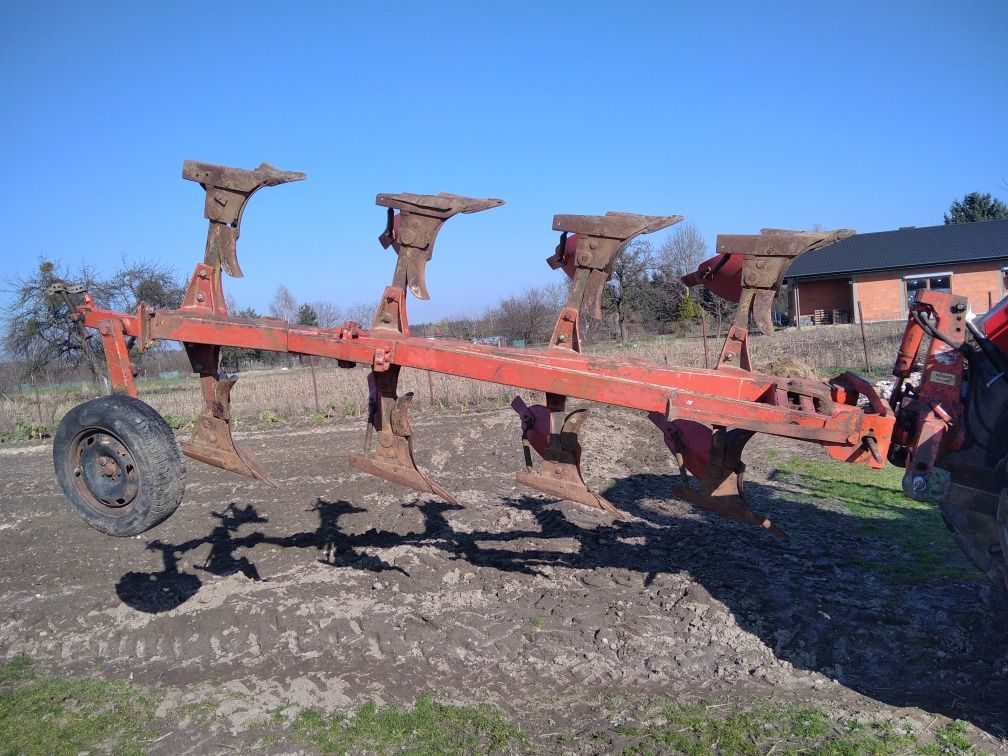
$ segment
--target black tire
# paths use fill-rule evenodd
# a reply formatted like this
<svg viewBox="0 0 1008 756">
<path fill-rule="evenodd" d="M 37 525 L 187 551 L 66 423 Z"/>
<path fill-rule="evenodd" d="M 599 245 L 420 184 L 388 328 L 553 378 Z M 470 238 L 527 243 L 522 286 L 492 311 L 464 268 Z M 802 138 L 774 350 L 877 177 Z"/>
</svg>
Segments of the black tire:
<svg viewBox="0 0 1008 756">
<path fill-rule="evenodd" d="M 137 535 L 161 523 L 175 511 L 182 499 L 185 487 L 185 463 L 173 432 L 161 415 L 147 404 L 130 396 L 114 395 L 88 401 L 73 408 L 60 423 L 54 439 L 53 457 L 56 476 L 66 497 L 86 523 L 104 534 L 123 537 Z"/>
</svg>

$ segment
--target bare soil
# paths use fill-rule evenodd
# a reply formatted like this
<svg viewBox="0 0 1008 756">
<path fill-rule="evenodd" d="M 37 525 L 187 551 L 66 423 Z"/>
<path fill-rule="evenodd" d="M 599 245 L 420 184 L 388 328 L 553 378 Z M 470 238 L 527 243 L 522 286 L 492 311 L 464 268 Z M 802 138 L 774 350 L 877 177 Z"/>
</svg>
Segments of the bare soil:
<svg viewBox="0 0 1008 756">
<path fill-rule="evenodd" d="M 421 415 L 413 420 L 419 464 L 463 502 L 456 507 L 348 469 L 345 459 L 362 444 L 362 421 L 266 428 L 241 433 L 281 485 L 279 490 L 190 461 L 185 502 L 169 521 L 135 539 L 113 539 L 89 529 L 72 511 L 54 483 L 49 446 L 4 446 L 0 453 L 0 658 L 28 654 L 46 671 L 101 673 L 167 687 L 171 705 L 208 698 L 218 702 L 222 732 L 239 733 L 286 702 L 346 712 L 369 700 L 407 706 L 424 690 L 451 704 L 493 703 L 549 732 L 590 733 L 606 721 L 603 709 L 611 697 L 671 696 L 685 700 L 803 700 L 832 711 L 908 718 L 921 727 L 954 717 L 980 727 L 986 750 L 1003 750 L 1008 729 L 1008 613 L 990 605 L 983 582 L 892 583 L 870 567 L 891 548 L 863 533 L 854 517 L 837 508 L 800 502 L 773 479 L 775 466 L 765 452 L 821 456 L 819 448 L 758 437 L 749 445 L 747 489 L 754 504 L 790 534 L 787 540 L 695 510 L 674 497 L 675 469 L 654 427 L 639 415 L 597 408 L 582 433 L 589 484 L 636 518 L 630 522 L 520 489 L 512 477 L 522 460 L 517 417 L 510 411 Z M 155 752 L 228 750 L 185 734 L 197 724 L 184 719 L 164 725 L 171 736 L 153 746 Z"/>
</svg>

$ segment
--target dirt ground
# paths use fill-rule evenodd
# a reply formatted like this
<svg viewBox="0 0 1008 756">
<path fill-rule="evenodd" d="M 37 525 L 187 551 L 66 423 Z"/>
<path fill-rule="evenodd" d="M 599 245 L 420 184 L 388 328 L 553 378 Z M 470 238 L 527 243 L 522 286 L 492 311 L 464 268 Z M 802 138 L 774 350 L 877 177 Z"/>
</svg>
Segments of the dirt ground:
<svg viewBox="0 0 1008 756">
<path fill-rule="evenodd" d="M 889 547 L 866 536 L 843 510 L 795 502 L 764 452 L 821 456 L 818 448 L 759 437 L 748 446 L 748 488 L 755 505 L 791 535 L 789 541 L 694 510 L 671 495 L 675 469 L 656 430 L 643 417 L 610 409 L 595 410 L 583 433 L 588 483 L 635 517 L 630 523 L 518 488 L 512 476 L 522 460 L 517 417 L 508 409 L 478 413 L 420 415 L 413 420 L 418 462 L 440 483 L 458 495 L 457 507 L 349 469 L 345 459 L 363 443 L 363 421 L 257 429 L 242 434 L 281 485 L 278 490 L 190 461 L 185 502 L 168 522 L 132 540 L 105 537 L 85 526 L 58 492 L 48 446 L 0 447 L 0 659 L 24 653 L 49 672 L 92 671 L 167 687 L 176 702 L 220 700 L 223 732 L 236 731 L 287 701 L 334 711 L 352 711 L 368 700 L 406 706 L 425 690 L 447 703 L 489 702 L 548 727 L 577 734 L 598 727 L 600 702 L 611 696 L 672 696 L 688 700 L 802 700 L 829 710 L 908 717 L 921 726 L 955 717 L 977 725 L 986 750 L 1006 749 L 1008 730 L 1008 612 L 988 606 L 984 583 L 937 581 L 912 586 L 891 584 L 865 564 Z M 184 717 L 154 751 L 215 751 L 214 745 L 187 739 Z"/>
</svg>

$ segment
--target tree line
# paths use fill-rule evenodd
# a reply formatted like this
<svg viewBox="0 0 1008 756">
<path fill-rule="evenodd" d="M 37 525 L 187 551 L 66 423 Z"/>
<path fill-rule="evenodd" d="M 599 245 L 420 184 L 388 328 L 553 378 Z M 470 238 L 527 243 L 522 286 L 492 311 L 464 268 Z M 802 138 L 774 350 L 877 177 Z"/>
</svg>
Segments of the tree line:
<svg viewBox="0 0 1008 756">
<path fill-rule="evenodd" d="M 692 223 L 678 224 L 657 247 L 649 240 L 637 240 L 627 245 L 616 257 L 612 278 L 602 291 L 602 320 L 596 320 L 587 312 L 581 312 L 581 336 L 584 341 L 618 340 L 624 343 L 633 336 L 684 332 L 692 329 L 702 317 L 709 317 L 713 329 L 718 331 L 734 313 L 735 305 L 700 287 L 689 288 L 682 283 L 681 276 L 693 271 L 709 254 L 705 240 Z M 466 339 L 500 339 L 504 342 L 532 344 L 548 342 L 560 311 L 567 302 L 570 281 L 564 277 L 547 285 L 526 288 L 521 294 L 505 298 L 478 316 L 446 318 L 436 322 L 414 326 L 413 330 L 424 335 Z"/>
<path fill-rule="evenodd" d="M 6 359 L 0 372 L 7 383 L 35 377 L 43 371 L 48 375 L 86 377 L 99 382 L 106 374 L 100 339 L 94 332 L 68 319 L 69 311 L 64 299 L 48 295 L 50 286 L 59 281 L 84 285 L 99 304 L 114 310 L 131 311 L 139 300 L 158 308 L 175 309 L 182 304 L 186 282 L 163 263 L 152 261 L 131 262 L 124 259 L 117 269 L 104 276 L 85 263 L 74 268 L 42 258 L 34 272 L 6 278 L 8 301 L 4 308 L 0 339 Z M 582 338 L 587 341 L 614 339 L 626 342 L 631 336 L 682 332 L 702 318 L 707 318 L 713 332 L 721 333 L 734 313 L 735 306 L 701 287 L 687 288 L 680 279 L 708 257 L 708 248 L 701 234 L 691 223 L 678 224 L 656 248 L 650 240 L 637 240 L 626 246 L 616 258 L 612 278 L 603 291 L 601 321 L 582 313 Z M 479 315 L 454 317 L 412 327 L 419 335 L 470 340 L 498 338 L 505 342 L 544 343 L 549 340 L 558 313 L 568 300 L 568 282 L 564 279 L 507 296 Z M 279 286 L 269 307 L 269 316 L 291 323 L 331 328 L 351 320 L 368 328 L 375 312 L 372 302 L 344 307 L 322 299 L 299 303 L 286 286 Z M 1008 206 L 988 193 L 972 192 L 953 202 L 944 217 L 945 224 L 1008 219 Z M 222 358 L 226 368 L 233 370 L 251 363 L 274 364 L 288 358 L 262 350 L 224 348 Z M 144 359 L 181 365 L 174 343 L 151 349 Z M 252 307 L 240 308 L 229 298 L 228 311 L 238 318 L 255 318 L 261 315 Z"/>
</svg>

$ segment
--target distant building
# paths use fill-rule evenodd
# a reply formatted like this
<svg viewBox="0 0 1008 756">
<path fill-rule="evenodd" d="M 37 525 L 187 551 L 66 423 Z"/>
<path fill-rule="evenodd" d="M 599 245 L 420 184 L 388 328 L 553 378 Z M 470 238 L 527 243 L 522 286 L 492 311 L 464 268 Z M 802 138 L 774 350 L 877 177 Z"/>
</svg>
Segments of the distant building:
<svg viewBox="0 0 1008 756">
<path fill-rule="evenodd" d="M 499 347 L 504 345 L 505 339 L 500 336 L 488 336 L 484 337 L 472 338 L 472 344 L 490 345 Z"/>
<path fill-rule="evenodd" d="M 791 324 L 801 317 L 801 324 L 857 322 L 859 317 L 858 303 L 865 322 L 906 319 L 908 307 L 918 292 L 930 288 L 968 297 L 974 313 L 983 313 L 1005 296 L 1008 270 L 1008 220 L 1000 220 L 918 228 L 912 227 L 886 232 L 858 234 L 827 247 L 807 253 L 796 260 L 787 273 L 788 303 Z"/>
</svg>

